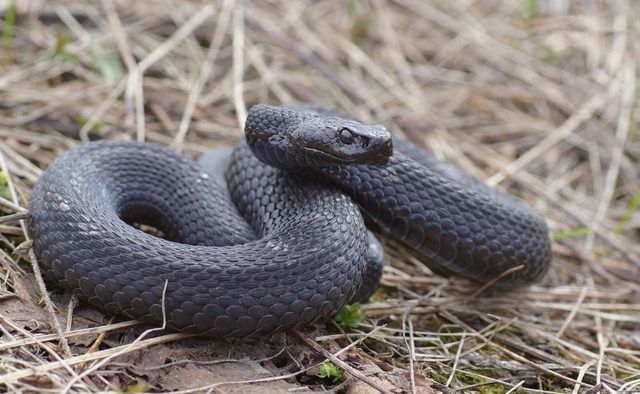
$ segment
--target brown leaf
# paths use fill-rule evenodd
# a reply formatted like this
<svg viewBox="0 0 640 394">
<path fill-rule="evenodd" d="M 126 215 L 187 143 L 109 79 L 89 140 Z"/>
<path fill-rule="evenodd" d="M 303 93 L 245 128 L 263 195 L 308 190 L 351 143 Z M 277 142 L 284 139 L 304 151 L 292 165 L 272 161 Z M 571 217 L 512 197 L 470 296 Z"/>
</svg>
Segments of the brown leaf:
<svg viewBox="0 0 640 394">
<path fill-rule="evenodd" d="M 255 362 L 247 360 L 233 362 L 223 362 L 219 364 L 205 365 L 190 364 L 177 366 L 161 377 L 159 381 L 160 387 L 165 390 L 174 390 L 204 387 L 217 383 L 230 382 L 249 381 L 272 377 L 271 373 Z M 298 387 L 283 380 L 273 380 L 275 381 L 252 383 L 223 385 L 225 393 L 254 393 L 277 392 L 285 392 L 290 389 Z"/>
<path fill-rule="evenodd" d="M 347 391 L 348 394 L 377 394 L 380 392 L 366 383 L 362 381 L 353 379 L 355 380 L 349 387 Z M 387 380 L 375 377 L 369 377 L 377 383 L 382 387 L 390 391 L 400 393 L 404 391 L 398 388 L 391 383 Z"/>
</svg>

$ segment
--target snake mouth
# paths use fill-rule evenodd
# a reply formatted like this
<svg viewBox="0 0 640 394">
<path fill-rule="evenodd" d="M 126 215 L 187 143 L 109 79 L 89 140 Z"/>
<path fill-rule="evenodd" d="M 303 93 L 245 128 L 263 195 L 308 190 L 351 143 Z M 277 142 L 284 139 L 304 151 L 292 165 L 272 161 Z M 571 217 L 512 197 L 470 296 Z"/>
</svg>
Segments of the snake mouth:
<svg viewBox="0 0 640 394">
<path fill-rule="evenodd" d="M 387 164 L 393 153 L 393 141 L 391 135 L 383 129 L 379 131 L 377 126 L 366 126 L 367 130 L 359 130 L 354 127 L 347 128 L 343 127 L 339 129 L 337 137 L 329 127 L 325 134 L 315 133 L 306 139 L 294 140 L 292 146 L 300 155 L 315 161 L 317 165 L 370 165 L 377 166 Z"/>
<path fill-rule="evenodd" d="M 340 155 L 328 152 L 312 147 L 304 147 L 301 149 L 305 155 L 312 159 L 327 163 L 327 165 L 384 165 L 388 163 L 391 155 L 387 152 L 365 152 L 360 154 Z"/>
</svg>

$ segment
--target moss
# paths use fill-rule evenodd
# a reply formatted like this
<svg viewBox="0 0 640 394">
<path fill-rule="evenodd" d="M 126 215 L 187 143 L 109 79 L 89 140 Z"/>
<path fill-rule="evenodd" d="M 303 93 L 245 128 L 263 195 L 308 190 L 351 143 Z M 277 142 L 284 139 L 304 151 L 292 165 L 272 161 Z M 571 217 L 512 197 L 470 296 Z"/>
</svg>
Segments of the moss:
<svg viewBox="0 0 640 394">
<path fill-rule="evenodd" d="M 355 303 L 349 305 L 343 306 L 338 312 L 335 317 L 335 321 L 344 329 L 348 330 L 352 329 L 356 327 L 360 324 L 364 317 L 360 307 L 360 303 Z"/>
<path fill-rule="evenodd" d="M 10 200 L 12 198 L 10 190 L 6 173 L 4 171 L 0 171 L 0 197 Z"/>
<path fill-rule="evenodd" d="M 336 365 L 329 361 L 325 361 L 320 367 L 317 374 L 318 377 L 324 379 L 329 379 L 335 383 L 340 381 L 343 379 L 341 371 Z"/>
</svg>

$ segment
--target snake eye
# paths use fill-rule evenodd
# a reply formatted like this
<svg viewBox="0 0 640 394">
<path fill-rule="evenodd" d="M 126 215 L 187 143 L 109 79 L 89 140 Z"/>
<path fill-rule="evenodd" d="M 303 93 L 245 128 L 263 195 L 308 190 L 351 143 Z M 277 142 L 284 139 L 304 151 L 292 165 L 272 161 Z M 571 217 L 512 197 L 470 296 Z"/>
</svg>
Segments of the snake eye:
<svg viewBox="0 0 640 394">
<path fill-rule="evenodd" d="M 339 137 L 341 142 L 345 144 L 350 144 L 354 142 L 354 137 L 352 133 L 349 129 L 345 128 L 344 128 L 342 129 L 341 129 Z"/>
</svg>

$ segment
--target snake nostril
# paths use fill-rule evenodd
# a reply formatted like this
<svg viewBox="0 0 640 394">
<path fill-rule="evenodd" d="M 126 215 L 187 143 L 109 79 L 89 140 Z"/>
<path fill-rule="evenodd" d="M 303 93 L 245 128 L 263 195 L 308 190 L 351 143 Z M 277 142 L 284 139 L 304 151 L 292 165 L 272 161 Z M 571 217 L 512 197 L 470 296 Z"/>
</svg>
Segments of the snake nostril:
<svg viewBox="0 0 640 394">
<path fill-rule="evenodd" d="M 378 145 L 377 140 L 373 137 L 366 136 L 362 136 L 361 139 L 363 148 L 367 149 L 368 150 L 373 148 L 377 146 Z"/>
</svg>

